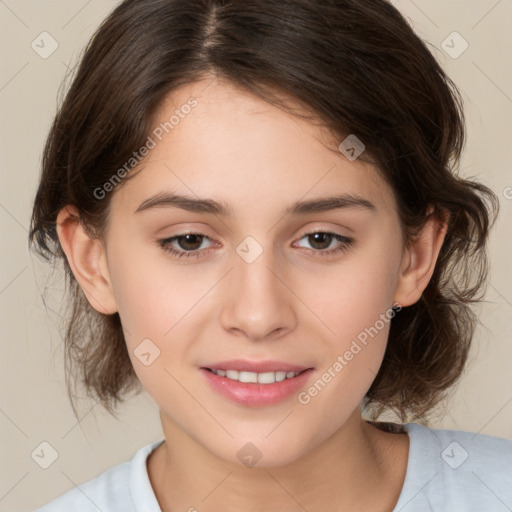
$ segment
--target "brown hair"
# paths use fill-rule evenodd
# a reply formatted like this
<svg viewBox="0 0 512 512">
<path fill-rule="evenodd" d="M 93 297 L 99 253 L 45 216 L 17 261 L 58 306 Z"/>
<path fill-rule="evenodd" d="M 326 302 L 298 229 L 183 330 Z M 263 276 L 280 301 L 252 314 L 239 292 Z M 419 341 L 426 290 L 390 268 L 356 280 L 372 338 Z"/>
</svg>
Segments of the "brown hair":
<svg viewBox="0 0 512 512">
<path fill-rule="evenodd" d="M 67 394 L 72 395 L 71 381 L 81 381 L 90 396 L 99 399 L 111 414 L 130 389 L 141 388 L 129 358 L 118 313 L 104 316 L 91 308 L 69 267 L 56 233 L 56 215 L 67 203 L 77 206 L 82 222 L 92 235 L 101 237 L 108 216 L 109 196 L 99 201 L 93 192 L 104 185 L 146 140 L 156 111 L 168 93 L 207 76 L 221 77 L 285 109 L 277 93 L 305 106 L 341 139 L 353 133 L 366 145 L 366 158 L 371 158 L 395 193 L 404 239 L 408 244 L 424 225 L 431 204 L 435 207 L 432 216 L 450 212 L 448 229 L 433 276 L 419 301 L 396 314 L 391 323 L 389 339 L 382 365 L 364 400 L 374 419 L 387 409 L 394 410 L 403 419 L 425 419 L 463 372 L 477 319 L 470 303 L 480 301 L 488 271 L 486 242 L 500 205 L 495 194 L 483 184 L 456 175 L 466 135 L 460 93 L 396 8 L 384 0 L 124 0 L 101 25 L 86 48 L 71 86 L 53 122 L 44 151 L 41 179 L 34 206 L 29 242 L 47 259 L 62 260 L 68 277 L 71 310 L 65 340 Z"/>
</svg>

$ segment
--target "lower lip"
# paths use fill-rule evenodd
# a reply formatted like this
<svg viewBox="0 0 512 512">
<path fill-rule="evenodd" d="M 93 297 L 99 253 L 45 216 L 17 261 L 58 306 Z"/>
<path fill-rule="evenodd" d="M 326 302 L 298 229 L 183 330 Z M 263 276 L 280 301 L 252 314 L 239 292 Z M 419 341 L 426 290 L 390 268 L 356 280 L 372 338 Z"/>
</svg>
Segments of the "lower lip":
<svg viewBox="0 0 512 512">
<path fill-rule="evenodd" d="M 275 404 L 283 401 L 299 391 L 303 387 L 313 371 L 313 369 L 307 369 L 295 377 L 270 384 L 248 383 L 244 383 L 224 377 L 219 376 L 211 371 L 201 368 L 200 370 L 214 390 L 235 402 L 247 406 L 263 406 Z"/>
</svg>

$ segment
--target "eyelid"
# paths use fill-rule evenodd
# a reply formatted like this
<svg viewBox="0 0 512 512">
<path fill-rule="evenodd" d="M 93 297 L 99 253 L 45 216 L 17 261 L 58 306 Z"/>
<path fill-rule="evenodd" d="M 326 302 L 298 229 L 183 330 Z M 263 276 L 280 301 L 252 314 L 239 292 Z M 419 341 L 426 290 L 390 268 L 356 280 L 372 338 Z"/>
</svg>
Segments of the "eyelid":
<svg viewBox="0 0 512 512">
<path fill-rule="evenodd" d="M 338 233 L 336 229 L 332 229 L 323 227 L 314 227 L 316 228 L 311 228 L 302 230 L 300 233 L 301 233 L 298 238 L 302 238 L 306 235 L 317 233 L 327 233 L 340 236 L 342 237 L 349 238 L 351 237 L 349 237 L 340 233 Z M 351 231 L 353 231 L 348 228 L 342 228 Z"/>
</svg>

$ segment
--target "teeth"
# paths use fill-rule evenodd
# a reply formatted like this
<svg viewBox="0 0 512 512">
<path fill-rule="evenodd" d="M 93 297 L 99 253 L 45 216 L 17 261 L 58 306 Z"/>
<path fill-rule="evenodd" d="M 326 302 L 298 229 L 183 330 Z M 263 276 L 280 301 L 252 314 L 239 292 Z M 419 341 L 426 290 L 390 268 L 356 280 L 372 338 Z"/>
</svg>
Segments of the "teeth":
<svg viewBox="0 0 512 512">
<path fill-rule="evenodd" d="M 244 383 L 251 383 L 270 384 L 297 376 L 301 372 L 287 372 L 283 371 L 259 373 L 243 371 L 229 370 L 212 370 L 212 372 L 220 376 L 224 377 Z"/>
<path fill-rule="evenodd" d="M 273 383 L 276 381 L 276 372 L 268 372 L 264 373 L 261 373 L 257 374 L 257 379 L 258 383 L 264 384 L 268 384 Z"/>
<path fill-rule="evenodd" d="M 276 371 L 276 376 L 275 380 L 277 381 L 281 381 L 286 379 L 287 376 L 287 372 L 283 371 L 278 371 L 277 373 Z"/>
<path fill-rule="evenodd" d="M 238 380 L 239 376 L 239 372 L 235 370 L 227 370 L 225 371 L 226 375 L 225 376 L 230 379 L 234 380 Z"/>
<path fill-rule="evenodd" d="M 258 374 L 257 374 L 253 372 L 241 371 L 238 376 L 238 380 L 241 382 L 246 383 L 257 383 L 258 381 Z"/>
</svg>

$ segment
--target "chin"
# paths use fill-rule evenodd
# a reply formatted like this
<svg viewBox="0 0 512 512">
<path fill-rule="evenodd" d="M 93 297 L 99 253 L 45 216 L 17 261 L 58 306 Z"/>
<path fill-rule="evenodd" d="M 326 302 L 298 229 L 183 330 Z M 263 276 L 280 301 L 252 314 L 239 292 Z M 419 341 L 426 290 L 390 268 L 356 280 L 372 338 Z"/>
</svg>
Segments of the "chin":
<svg viewBox="0 0 512 512">
<path fill-rule="evenodd" d="M 254 468 L 262 468 L 283 467 L 293 463 L 302 457 L 307 453 L 307 449 L 303 441 L 299 441 L 295 435 L 290 434 L 287 444 L 284 439 L 277 437 L 273 440 L 263 437 L 255 437 L 247 436 L 245 439 L 238 437 L 233 440 L 230 440 L 227 446 L 207 446 L 206 448 L 216 456 L 231 464 L 234 464 L 241 467 Z"/>
</svg>

